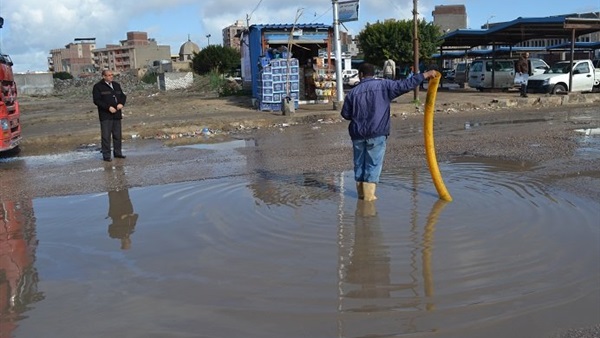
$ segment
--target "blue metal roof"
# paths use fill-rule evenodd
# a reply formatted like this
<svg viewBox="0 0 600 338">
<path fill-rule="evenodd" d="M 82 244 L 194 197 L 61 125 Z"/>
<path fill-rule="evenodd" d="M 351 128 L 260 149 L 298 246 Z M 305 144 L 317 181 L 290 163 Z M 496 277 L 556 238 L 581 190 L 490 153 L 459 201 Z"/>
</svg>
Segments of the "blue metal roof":
<svg viewBox="0 0 600 338">
<path fill-rule="evenodd" d="M 327 25 L 320 23 L 309 23 L 307 24 L 260 24 L 250 25 L 250 29 L 254 28 L 259 30 L 270 29 L 279 30 L 296 28 L 299 29 L 328 29 L 332 27 L 331 25 Z"/>
<path fill-rule="evenodd" d="M 447 59 L 469 57 L 485 56 L 492 55 L 494 52 L 498 54 L 504 54 L 512 52 L 517 53 L 526 51 L 533 52 L 543 52 L 547 50 L 547 48 L 543 47 L 499 47 L 495 49 L 471 49 L 466 51 L 464 50 L 448 50 L 443 52 L 443 58 Z M 440 53 L 432 54 L 432 58 L 440 58 Z"/>
<path fill-rule="evenodd" d="M 536 39 L 565 38 L 570 40 L 572 34 L 572 30 L 564 26 L 572 22 L 582 23 L 590 27 L 575 29 L 576 38 L 578 36 L 600 31 L 600 19 L 578 18 L 566 15 L 538 18 L 518 18 L 508 22 L 496 24 L 487 29 L 460 29 L 446 34 L 442 37 L 443 41 L 442 46 L 450 47 L 453 46 L 469 46 L 471 47 L 483 45 L 514 45 L 527 40 Z"/>
<path fill-rule="evenodd" d="M 574 48 L 577 49 L 584 49 L 591 50 L 600 49 L 600 42 L 575 42 Z M 567 43 L 563 43 L 550 46 L 546 47 L 547 50 L 555 50 L 559 49 L 563 50 L 572 48 L 571 47 L 571 43 L 569 42 L 565 42 Z"/>
</svg>

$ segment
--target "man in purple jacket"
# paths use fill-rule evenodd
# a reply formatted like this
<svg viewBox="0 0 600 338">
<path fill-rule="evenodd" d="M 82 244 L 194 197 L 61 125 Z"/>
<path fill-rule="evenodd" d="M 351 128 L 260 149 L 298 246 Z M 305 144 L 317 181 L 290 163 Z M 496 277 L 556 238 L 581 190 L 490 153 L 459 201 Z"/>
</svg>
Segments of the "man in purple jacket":
<svg viewBox="0 0 600 338">
<path fill-rule="evenodd" d="M 348 129 L 353 145 L 354 172 L 359 200 L 372 201 L 376 199 L 375 192 L 384 160 L 387 138 L 390 133 L 390 102 L 399 96 L 413 90 L 426 79 L 434 77 L 437 71 L 432 70 L 416 74 L 408 79 L 400 80 L 377 79 L 373 77 L 375 73 L 374 65 L 364 62 L 359 68 L 360 83 L 348 92 L 344 100 L 341 116 L 350 122 Z"/>
</svg>

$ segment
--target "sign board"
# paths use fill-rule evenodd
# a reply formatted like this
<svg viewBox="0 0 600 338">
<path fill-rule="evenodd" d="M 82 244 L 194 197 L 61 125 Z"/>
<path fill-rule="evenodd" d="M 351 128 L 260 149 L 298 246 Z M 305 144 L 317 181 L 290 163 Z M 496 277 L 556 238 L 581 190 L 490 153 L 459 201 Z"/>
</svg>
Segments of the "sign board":
<svg viewBox="0 0 600 338">
<path fill-rule="evenodd" d="M 350 1 L 338 2 L 338 18 L 339 22 L 358 21 L 359 5 L 359 0 L 352 0 Z"/>
</svg>

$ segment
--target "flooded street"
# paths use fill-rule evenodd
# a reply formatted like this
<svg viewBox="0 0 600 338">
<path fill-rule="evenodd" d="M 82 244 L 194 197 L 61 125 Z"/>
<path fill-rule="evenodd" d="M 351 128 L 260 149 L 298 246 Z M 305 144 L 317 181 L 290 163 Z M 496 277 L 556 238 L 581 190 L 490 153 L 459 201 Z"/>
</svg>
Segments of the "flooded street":
<svg viewBox="0 0 600 338">
<path fill-rule="evenodd" d="M 521 161 L 484 158 L 463 150 L 441 155 L 440 170 L 454 202 L 440 201 L 419 151 L 405 157 L 394 155 L 411 145 L 391 143 L 375 202 L 357 201 L 346 131 L 344 125 L 318 125 L 292 131 L 279 130 L 229 142 L 157 150 L 146 145 L 126 145 L 127 160 L 104 165 L 96 152 L 75 152 L 58 156 L 22 157 L 1 160 L 3 191 L 11 191 L 9 185 L 26 184 L 42 192 L 65 189 L 63 193 L 2 195 L 3 227 L 1 246 L 0 300 L 2 337 L 398 337 L 554 337 L 567 329 L 597 326 L 600 316 L 600 201 L 585 194 L 577 195 L 554 184 L 552 167 Z M 597 132 L 585 128 L 578 132 L 578 146 L 569 162 L 600 158 Z M 487 123 L 470 124 L 468 129 L 446 125 L 447 138 L 478 133 Z M 419 129 L 407 123 L 402 126 L 403 135 L 420 134 Z M 30 177 L 6 180 L 6 173 L 29 172 Z M 532 146 L 539 155 L 544 153 L 544 142 L 538 139 Z M 594 180 L 597 171 L 586 174 Z M 486 127 L 499 131 L 497 124 Z"/>
</svg>

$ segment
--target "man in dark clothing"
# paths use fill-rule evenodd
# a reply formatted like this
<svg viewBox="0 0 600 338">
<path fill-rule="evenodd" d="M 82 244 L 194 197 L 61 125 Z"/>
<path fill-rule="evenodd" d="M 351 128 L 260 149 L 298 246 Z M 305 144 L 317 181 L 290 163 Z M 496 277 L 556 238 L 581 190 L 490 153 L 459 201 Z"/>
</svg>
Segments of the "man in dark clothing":
<svg viewBox="0 0 600 338">
<path fill-rule="evenodd" d="M 104 161 L 111 162 L 111 138 L 113 145 L 113 153 L 115 158 L 126 158 L 122 153 L 122 129 L 121 125 L 122 115 L 122 109 L 126 101 L 126 96 L 119 83 L 113 81 L 113 72 L 108 70 L 102 70 L 102 77 L 104 78 L 94 85 L 93 90 L 93 103 L 97 106 L 101 129 L 101 150 Z"/>
<path fill-rule="evenodd" d="M 387 137 L 390 133 L 390 102 L 399 96 L 413 90 L 426 79 L 436 76 L 436 71 L 432 70 L 415 74 L 408 79 L 400 80 L 377 79 L 373 77 L 375 72 L 373 64 L 363 63 L 359 68 L 360 83 L 347 93 L 341 112 L 343 118 L 350 121 L 348 129 L 353 144 L 354 174 L 359 198 L 368 201 L 376 200 L 375 191 L 381 172 L 385 153 Z"/>
<path fill-rule="evenodd" d="M 532 74 L 529 73 L 529 52 L 524 52 L 516 63 L 516 72 L 521 76 L 522 80 L 520 90 L 520 97 L 528 97 L 527 92 L 527 84 L 528 76 Z"/>
</svg>

